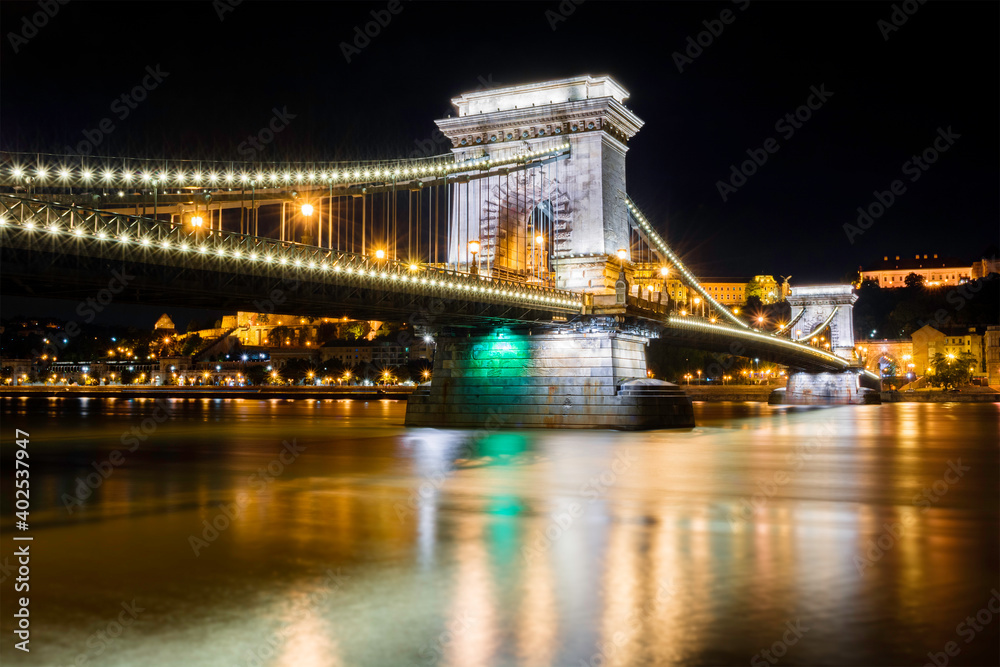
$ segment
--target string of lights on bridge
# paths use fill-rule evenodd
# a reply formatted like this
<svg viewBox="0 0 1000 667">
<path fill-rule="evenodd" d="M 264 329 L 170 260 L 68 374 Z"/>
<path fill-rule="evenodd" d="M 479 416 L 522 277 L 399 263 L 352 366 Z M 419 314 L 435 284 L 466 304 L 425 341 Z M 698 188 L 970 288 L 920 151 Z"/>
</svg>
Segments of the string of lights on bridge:
<svg viewBox="0 0 1000 667">
<path fill-rule="evenodd" d="M 158 168 L 117 168 L 110 166 L 110 162 L 144 162 L 148 161 L 122 158 L 104 158 L 104 165 L 99 167 L 82 166 L 66 167 L 67 162 L 81 159 L 77 156 L 50 156 L 54 162 L 28 165 L 34 160 L 25 154 L 9 153 L 1 154 L 13 165 L 0 172 L 8 184 L 65 187 L 105 186 L 110 188 L 131 187 L 137 184 L 156 187 L 266 187 L 371 183 L 429 178 L 443 178 L 470 171 L 479 171 L 551 158 L 568 153 L 571 144 L 564 141 L 553 147 L 520 153 L 507 158 L 492 158 L 488 154 L 459 162 L 449 161 L 452 156 L 437 156 L 416 161 L 365 162 L 305 167 L 299 162 L 297 169 L 283 168 L 236 167 L 230 162 L 228 168 L 204 168 L 200 162 L 190 168 L 165 166 Z"/>
<path fill-rule="evenodd" d="M 849 361 L 830 352 L 808 345 L 788 340 L 784 338 L 747 329 L 738 329 L 729 325 L 711 323 L 695 318 L 679 317 L 672 315 L 667 317 L 667 322 L 670 327 L 683 328 L 690 328 L 732 336 L 736 336 L 769 344 L 776 344 L 789 349 L 821 357 L 834 363 L 838 368 L 846 368 L 852 365 Z"/>
<path fill-rule="evenodd" d="M 8 206 L 8 214 L 0 215 L 0 230 L 16 227 L 29 234 L 39 233 L 116 243 L 124 249 L 176 251 L 182 254 L 227 259 L 236 267 L 241 262 L 262 265 L 273 265 L 313 271 L 321 275 L 342 274 L 349 277 L 380 279 L 403 285 L 424 286 L 443 290 L 448 293 L 522 302 L 576 311 L 581 307 L 580 295 L 568 291 L 461 273 L 388 259 L 382 249 L 369 256 L 298 244 L 288 248 L 281 242 L 230 232 L 213 231 L 208 233 L 215 240 L 214 245 L 197 241 L 198 235 L 206 234 L 203 230 L 184 231 L 183 226 L 100 211 L 86 211 L 93 222 L 93 230 L 79 225 L 64 227 L 53 221 L 45 222 L 38 219 L 38 211 L 29 210 L 29 217 L 20 220 Z M 133 233 L 112 231 L 114 222 L 123 220 L 133 229 Z M 49 210 L 73 216 L 73 208 L 41 205 Z M 16 206 L 27 206 L 17 198 L 0 195 L 4 201 L 13 200 Z M 156 238 L 157 233 L 173 234 L 181 239 Z M 252 248 L 231 247 L 242 244 L 253 244 Z M 97 221 L 106 222 L 102 227 Z"/>
<path fill-rule="evenodd" d="M 681 274 L 685 283 L 695 289 L 707 303 L 712 305 L 726 318 L 743 327 L 749 327 L 744 321 L 717 302 L 699 283 L 696 277 L 691 273 L 680 259 L 669 247 L 664 240 L 649 223 L 645 217 L 627 194 L 621 193 L 628 207 L 630 214 L 639 224 L 654 250 L 664 255 Z"/>
</svg>

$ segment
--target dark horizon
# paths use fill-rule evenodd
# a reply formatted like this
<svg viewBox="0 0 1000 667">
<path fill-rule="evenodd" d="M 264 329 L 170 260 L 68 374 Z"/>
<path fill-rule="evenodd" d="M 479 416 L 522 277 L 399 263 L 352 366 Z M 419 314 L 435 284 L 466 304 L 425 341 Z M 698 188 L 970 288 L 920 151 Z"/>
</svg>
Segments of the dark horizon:
<svg viewBox="0 0 1000 667">
<path fill-rule="evenodd" d="M 95 153 L 139 157 L 243 159 L 247 137 L 265 125 L 276 109 L 296 116 L 256 155 L 264 162 L 292 159 L 374 159 L 448 150 L 434 138 L 434 120 L 452 112 L 450 97 L 478 88 L 590 74 L 611 74 L 631 93 L 626 105 L 645 121 L 628 153 L 628 191 L 697 275 L 793 275 L 792 284 L 838 282 L 850 271 L 890 256 L 929 253 L 971 260 L 997 246 L 998 69 L 995 3 L 921 4 L 899 27 L 892 24 L 895 3 L 788 4 L 746 2 L 655 5 L 587 2 L 566 13 L 570 4 L 406 3 L 387 15 L 387 4 L 253 3 L 230 4 L 223 2 L 115 5 L 72 3 L 62 6 L 27 42 L 11 40 L 38 3 L 5 2 L 0 10 L 6 41 L 0 66 L 3 151 L 64 152 L 99 136 Z M 351 45 L 358 28 L 376 19 L 389 20 L 361 50 Z M 126 108 L 119 98 L 145 79 L 154 84 L 145 100 Z M 760 166 L 734 190 L 731 168 L 755 157 Z M 858 206 L 875 213 L 892 198 L 866 230 L 858 226 Z M 941 137 L 933 165 L 911 161 Z M 718 33 L 698 52 L 687 40 L 712 29 Z M 8 317 L 30 301 L 8 297 L 3 310 Z M 113 119 L 112 132 L 94 134 L 105 116 Z M 802 122 L 782 117 L 799 109 Z M 506 22 L 516 20 L 516 41 Z M 129 36 L 141 24 L 141 41 Z"/>
</svg>

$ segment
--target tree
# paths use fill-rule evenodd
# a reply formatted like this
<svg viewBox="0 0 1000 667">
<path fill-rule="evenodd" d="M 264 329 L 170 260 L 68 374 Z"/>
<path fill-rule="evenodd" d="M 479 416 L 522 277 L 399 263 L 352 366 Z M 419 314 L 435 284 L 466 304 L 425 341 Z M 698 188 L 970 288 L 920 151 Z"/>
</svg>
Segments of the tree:
<svg viewBox="0 0 1000 667">
<path fill-rule="evenodd" d="M 302 358 L 288 359 L 282 370 L 283 376 L 287 379 L 292 380 L 297 383 L 301 383 L 311 372 L 315 378 L 317 370 L 311 360 Z"/>
<path fill-rule="evenodd" d="M 263 384 L 265 379 L 267 376 L 267 372 L 264 366 L 260 364 L 254 364 L 247 367 L 246 372 L 246 376 L 249 383 L 255 385 L 259 385 Z"/>
<path fill-rule="evenodd" d="M 267 334 L 269 342 L 272 346 L 276 344 L 279 348 L 283 346 L 288 339 L 290 345 L 291 343 L 292 330 L 288 327 L 283 325 L 272 328 Z"/>
<path fill-rule="evenodd" d="M 923 276 L 913 272 L 904 277 L 904 282 L 905 286 L 910 288 L 922 286 L 924 282 Z"/>
<path fill-rule="evenodd" d="M 880 287 L 879 282 L 876 280 L 871 278 L 867 278 L 862 280 L 860 284 L 859 289 L 869 290 L 874 289 L 879 289 Z"/>
<path fill-rule="evenodd" d="M 969 352 L 963 352 L 957 358 L 953 355 L 935 354 L 930 363 L 934 375 L 929 379 L 933 385 L 947 388 L 956 387 L 962 384 L 967 384 L 976 360 L 974 355 Z"/>
<path fill-rule="evenodd" d="M 857 269 L 847 271 L 841 276 L 840 281 L 843 284 L 851 284 L 858 287 L 862 281 L 861 272 Z"/>
<path fill-rule="evenodd" d="M 181 352 L 182 356 L 189 356 L 194 354 L 201 346 L 203 341 L 200 334 L 194 334 L 187 337 L 185 341 Z"/>
</svg>

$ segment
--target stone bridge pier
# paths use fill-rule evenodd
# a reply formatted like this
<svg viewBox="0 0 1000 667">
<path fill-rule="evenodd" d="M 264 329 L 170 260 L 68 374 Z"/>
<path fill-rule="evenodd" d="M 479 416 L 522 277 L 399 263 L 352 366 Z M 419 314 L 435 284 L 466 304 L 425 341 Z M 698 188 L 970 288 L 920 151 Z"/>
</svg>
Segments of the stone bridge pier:
<svg viewBox="0 0 1000 667">
<path fill-rule="evenodd" d="M 806 340 L 829 328 L 830 351 L 841 357 L 852 361 L 856 360 L 853 326 L 853 305 L 858 299 L 851 285 L 814 285 L 794 287 L 787 299 L 792 308 L 793 327 L 791 333 L 792 340 Z M 860 363 L 841 373 L 794 372 L 789 374 L 786 388 L 775 392 L 770 399 L 772 403 L 829 405 L 834 404 L 868 404 L 880 402 L 880 381 L 865 373 Z"/>
<path fill-rule="evenodd" d="M 616 326 L 615 318 L 594 318 L 588 323 L 572 327 L 566 325 L 502 328 L 469 334 L 438 337 L 432 383 L 419 388 L 409 399 L 405 421 L 406 426 L 478 428 L 600 428 L 634 430 L 695 426 L 691 401 L 676 384 L 646 378 L 646 336 Z"/>
</svg>

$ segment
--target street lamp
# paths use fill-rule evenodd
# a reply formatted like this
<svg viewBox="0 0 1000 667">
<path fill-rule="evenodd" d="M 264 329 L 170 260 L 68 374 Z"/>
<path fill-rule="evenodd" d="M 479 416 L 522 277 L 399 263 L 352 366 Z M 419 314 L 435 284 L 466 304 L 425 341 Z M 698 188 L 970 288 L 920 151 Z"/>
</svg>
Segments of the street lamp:
<svg viewBox="0 0 1000 667">
<path fill-rule="evenodd" d="M 200 216 L 195 216 L 191 218 L 192 226 L 196 228 L 203 228 L 204 219 Z"/>
<path fill-rule="evenodd" d="M 626 259 L 628 254 L 626 249 L 620 247 L 617 251 L 617 256 L 623 263 Z"/>
<path fill-rule="evenodd" d="M 544 237 L 540 234 L 535 236 L 535 243 L 539 246 L 538 250 L 539 256 L 539 266 L 540 264 L 539 278 L 543 280 L 547 267 L 547 251 L 544 250 Z"/>
<path fill-rule="evenodd" d="M 301 206 L 301 211 L 302 215 L 307 217 L 311 216 L 314 211 L 314 207 L 310 204 L 306 203 Z"/>
<path fill-rule="evenodd" d="M 385 258 L 385 252 L 383 249 L 380 249 L 376 250 L 375 255 L 376 259 L 381 260 Z"/>
<path fill-rule="evenodd" d="M 669 268 L 666 266 L 660 266 L 659 273 L 663 283 L 663 292 L 664 298 L 669 304 L 668 278 L 669 276 Z"/>
<path fill-rule="evenodd" d="M 478 240 L 470 240 L 468 243 L 468 247 L 469 251 L 472 255 L 472 266 L 470 267 L 470 271 L 473 275 L 478 274 L 477 256 L 482 246 Z"/>
</svg>

